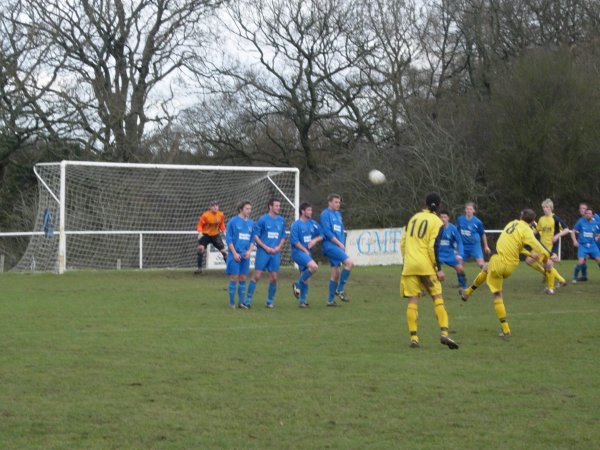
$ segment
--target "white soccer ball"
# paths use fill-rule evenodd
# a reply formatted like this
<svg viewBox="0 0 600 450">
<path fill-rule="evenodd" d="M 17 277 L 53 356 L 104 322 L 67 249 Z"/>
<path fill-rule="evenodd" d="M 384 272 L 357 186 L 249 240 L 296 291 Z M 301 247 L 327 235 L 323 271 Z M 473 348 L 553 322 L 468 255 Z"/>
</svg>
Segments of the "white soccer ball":
<svg viewBox="0 0 600 450">
<path fill-rule="evenodd" d="M 372 183 L 376 185 L 384 183 L 386 181 L 386 177 L 385 176 L 381 171 L 375 169 L 370 171 L 368 176 L 370 181 Z"/>
</svg>

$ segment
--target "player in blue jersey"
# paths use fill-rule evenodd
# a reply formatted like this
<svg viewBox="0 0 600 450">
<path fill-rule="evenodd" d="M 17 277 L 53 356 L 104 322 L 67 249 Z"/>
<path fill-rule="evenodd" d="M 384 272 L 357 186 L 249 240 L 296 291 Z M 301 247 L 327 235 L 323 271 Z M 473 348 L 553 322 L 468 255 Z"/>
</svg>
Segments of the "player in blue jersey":
<svg viewBox="0 0 600 450">
<path fill-rule="evenodd" d="M 577 222 L 573 229 L 573 234 L 578 239 L 573 243 L 578 250 L 578 261 L 574 270 L 573 283 L 577 283 L 579 274 L 582 270 L 582 267 L 588 257 L 595 259 L 600 268 L 600 250 L 597 244 L 596 239 L 600 233 L 600 221 L 596 220 L 593 210 L 589 208 L 584 212 L 584 217 Z M 587 273 L 586 278 L 587 281 Z"/>
<path fill-rule="evenodd" d="M 485 266 L 484 253 L 490 255 L 491 251 L 488 245 L 483 222 L 478 217 L 474 215 L 475 211 L 475 205 L 471 202 L 465 203 L 465 214 L 457 217 L 456 224 L 461 236 L 464 250 L 461 255 L 464 262 L 468 261 L 471 257 L 475 260 L 481 269 Z"/>
<path fill-rule="evenodd" d="M 279 215 L 281 208 L 281 203 L 279 199 L 271 198 L 268 203 L 268 212 L 257 221 L 254 227 L 255 244 L 257 248 L 255 262 L 255 269 L 248 287 L 247 297 L 244 304 L 247 308 L 251 308 L 252 304 L 252 299 L 256 286 L 264 271 L 269 271 L 269 281 L 268 292 L 266 303 L 266 308 L 274 308 L 274 299 L 277 287 L 278 274 L 280 268 L 281 252 L 285 239 L 285 221 L 283 217 Z"/>
<path fill-rule="evenodd" d="M 462 263 L 462 255 L 464 252 L 462 240 L 458 229 L 450 221 L 450 215 L 448 211 L 443 210 L 438 214 L 443 223 L 442 233 L 439 244 L 439 257 L 440 263 L 448 265 L 456 270 L 458 283 L 460 289 L 465 289 L 467 285 L 466 277 Z"/>
<path fill-rule="evenodd" d="M 236 284 L 239 300 L 238 306 L 246 310 L 245 301 L 246 280 L 249 270 L 251 253 L 254 246 L 254 223 L 250 218 L 252 208 L 250 201 L 242 201 L 238 206 L 238 215 L 232 218 L 227 224 L 226 239 L 227 246 L 229 251 L 227 255 L 226 266 L 226 272 L 230 277 L 228 288 L 229 296 L 229 306 L 235 309 L 235 302 Z"/>
<path fill-rule="evenodd" d="M 465 203 L 465 214 L 457 217 L 456 225 L 462 237 L 464 251 L 462 254 L 463 264 L 471 258 L 474 258 L 481 270 L 470 287 L 466 289 L 460 288 L 458 293 L 465 301 L 472 291 L 476 289 L 487 280 L 487 265 L 484 259 L 484 253 L 490 255 L 491 251 L 488 245 L 483 223 L 475 214 L 475 204 L 471 202 Z"/>
<path fill-rule="evenodd" d="M 589 205 L 582 201 L 579 205 L 579 213 L 581 217 L 576 224 L 576 225 L 580 222 L 585 221 L 585 213 L 588 208 L 589 210 Z M 585 261 L 584 261 L 580 268 L 580 272 L 581 276 L 576 281 L 587 281 L 587 265 Z M 571 235 L 574 247 L 577 247 L 578 245 L 576 234 L 572 232 Z M 593 216 L 596 222 L 600 223 L 600 217 L 596 212 Z M 600 248 L 600 243 L 597 237 L 596 243 Z"/>
<path fill-rule="evenodd" d="M 328 197 L 328 208 L 321 212 L 320 219 L 320 223 L 323 236 L 322 252 L 329 260 L 331 268 L 327 306 L 339 306 L 334 300 L 335 294 L 343 301 L 348 302 L 349 300 L 345 293 L 345 286 L 354 263 L 346 253 L 344 227 L 340 210 L 341 204 L 341 197 L 337 194 L 330 194 Z M 340 265 L 344 266 L 340 272 Z"/>
<path fill-rule="evenodd" d="M 312 219 L 312 206 L 308 203 L 302 203 L 300 206 L 300 218 L 293 223 L 290 230 L 291 256 L 293 261 L 297 264 L 300 272 L 300 278 L 292 284 L 293 293 L 295 297 L 299 299 L 299 307 L 304 308 L 308 307 L 307 296 L 309 288 L 308 283 L 310 278 L 318 269 L 318 265 L 313 259 L 311 253 L 311 249 L 319 242 L 323 239 L 320 230 L 319 224 Z"/>
</svg>

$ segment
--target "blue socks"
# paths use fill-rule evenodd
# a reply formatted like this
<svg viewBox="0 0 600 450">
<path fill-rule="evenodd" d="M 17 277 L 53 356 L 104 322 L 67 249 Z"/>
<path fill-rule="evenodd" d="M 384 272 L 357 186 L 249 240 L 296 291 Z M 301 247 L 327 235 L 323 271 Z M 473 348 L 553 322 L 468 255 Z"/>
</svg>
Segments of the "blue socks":
<svg viewBox="0 0 600 450">
<path fill-rule="evenodd" d="M 228 287 L 229 298 L 229 302 L 230 306 L 235 306 L 235 298 L 236 286 L 236 282 L 230 279 Z"/>
<path fill-rule="evenodd" d="M 268 292 L 267 305 L 272 304 L 273 304 L 274 297 L 276 292 L 277 284 L 275 283 L 269 283 Z"/>
<path fill-rule="evenodd" d="M 335 294 L 337 287 L 337 282 L 334 280 L 330 280 L 329 283 L 329 287 L 328 302 L 330 303 L 334 301 Z"/>
<path fill-rule="evenodd" d="M 575 267 L 573 276 L 573 280 L 577 280 L 580 272 L 583 272 L 582 268 L 586 266 L 585 265 L 581 265 L 577 264 Z"/>
<path fill-rule="evenodd" d="M 246 283 L 245 281 L 240 281 L 238 284 L 238 292 L 239 302 L 240 304 L 244 303 L 245 299 Z"/>
<path fill-rule="evenodd" d="M 305 283 L 301 283 L 300 286 L 301 291 L 300 292 L 300 304 L 306 304 L 306 300 L 309 288 L 308 284 Z"/>
<path fill-rule="evenodd" d="M 244 292 L 246 288 L 246 282 L 240 282 L 238 288 L 238 293 L 240 298 L 240 302 L 246 304 L 247 306 L 251 306 L 257 283 L 253 279 L 248 283 L 248 287 L 244 303 Z M 277 288 L 277 283 L 269 283 L 268 289 L 267 304 L 268 305 L 273 303 Z"/>
<path fill-rule="evenodd" d="M 463 273 L 457 273 L 457 278 L 459 287 L 465 289 L 467 288 L 467 282 L 466 275 Z"/>
<path fill-rule="evenodd" d="M 298 279 L 298 284 L 301 285 L 307 281 L 312 275 L 312 273 L 307 267 L 301 274 L 299 280 Z"/>
<path fill-rule="evenodd" d="M 343 292 L 345 288 L 345 285 L 350 275 L 350 271 L 344 268 L 341 272 L 339 280 L 339 283 L 337 287 L 337 291 L 339 292 Z"/>
<path fill-rule="evenodd" d="M 248 285 L 248 288 L 245 303 L 247 305 L 251 305 L 252 301 L 252 297 L 253 297 L 256 286 L 256 282 L 253 280 L 251 280 Z"/>
</svg>

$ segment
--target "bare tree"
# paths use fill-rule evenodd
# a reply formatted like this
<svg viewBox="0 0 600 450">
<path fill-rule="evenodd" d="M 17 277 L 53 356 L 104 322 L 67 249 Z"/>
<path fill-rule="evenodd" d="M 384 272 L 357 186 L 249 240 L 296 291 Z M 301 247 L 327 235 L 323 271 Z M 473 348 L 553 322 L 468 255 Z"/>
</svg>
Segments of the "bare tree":
<svg viewBox="0 0 600 450">
<path fill-rule="evenodd" d="M 433 95 L 439 97 L 446 89 L 474 89 L 489 94 L 491 78 L 496 67 L 506 64 L 526 51 L 536 47 L 557 47 L 563 45 L 573 45 L 592 40 L 599 35 L 600 15 L 596 0 L 427 0 L 425 8 L 429 19 L 424 32 L 424 46 Z"/>
<path fill-rule="evenodd" d="M 64 131 L 64 126 L 60 124 L 63 117 L 59 111 L 53 110 L 44 100 L 58 76 L 57 71 L 44 65 L 43 60 L 49 49 L 35 33 L 29 33 L 19 25 L 19 19 L 23 12 L 22 4 L 0 10 L 0 134 L 1 138 L 0 153 L 0 178 L 11 155 L 35 137 L 50 140 L 59 138 Z"/>
<path fill-rule="evenodd" d="M 5 18 L 23 35 L 36 37 L 37 47 L 25 50 L 38 53 L 42 74 L 54 81 L 43 89 L 35 84 L 20 86 L 23 95 L 44 98 L 45 104 L 52 112 L 63 111 L 61 122 L 69 127 L 72 134 L 107 153 L 108 158 L 125 161 L 138 159 L 143 152 L 141 142 L 149 121 L 159 122 L 169 115 L 168 103 L 174 93 L 170 89 L 175 76 L 187 70 L 192 71 L 199 59 L 205 18 L 216 7 L 221 4 L 221 0 L 144 0 L 133 2 L 118 0 L 11 0 L 4 10 L 18 10 L 20 14 Z M 57 119 L 54 114 L 45 115 Z"/>
<path fill-rule="evenodd" d="M 357 48 L 351 38 L 356 21 L 356 8 L 352 0 L 261 0 L 253 2 L 243 0 L 232 3 L 227 9 L 228 14 L 222 23 L 234 37 L 244 57 L 236 64 L 214 67 L 215 91 L 223 95 L 221 104 L 235 105 L 238 112 L 234 127 L 242 133 L 237 142 L 230 137 L 223 141 L 223 131 L 232 129 L 222 121 L 228 116 L 214 109 L 210 115 L 211 128 L 206 129 L 204 139 L 216 146 L 229 146 L 231 151 L 252 160 L 256 155 L 248 154 L 251 148 L 243 147 L 245 132 L 258 132 L 257 125 L 273 151 L 280 152 L 275 162 L 298 165 L 313 171 L 317 169 L 320 151 L 326 150 L 321 143 L 328 130 L 329 120 L 344 120 L 349 100 L 353 98 L 349 90 L 361 88 L 348 81 L 357 74 L 356 63 L 364 49 Z M 287 133 L 289 129 L 294 129 L 294 137 Z"/>
<path fill-rule="evenodd" d="M 422 24 L 414 1 L 382 0 L 373 0 L 362 5 L 363 32 L 358 39 L 362 39 L 362 46 L 373 49 L 360 61 L 361 74 L 365 86 L 361 104 L 363 121 L 367 122 L 370 128 L 370 135 L 378 137 L 374 140 L 385 145 L 400 145 L 403 141 L 403 131 L 410 120 L 410 103 L 415 99 L 415 95 L 420 96 L 420 84 L 415 78 L 416 72 L 415 67 L 421 56 L 421 32 Z"/>
</svg>

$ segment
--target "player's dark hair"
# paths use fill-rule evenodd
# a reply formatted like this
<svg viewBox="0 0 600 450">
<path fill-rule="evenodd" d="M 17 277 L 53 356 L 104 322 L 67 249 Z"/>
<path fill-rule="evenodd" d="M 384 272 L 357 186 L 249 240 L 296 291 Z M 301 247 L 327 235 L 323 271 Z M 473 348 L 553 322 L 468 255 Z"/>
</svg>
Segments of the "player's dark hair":
<svg viewBox="0 0 600 450">
<path fill-rule="evenodd" d="M 339 199 L 341 199 L 341 196 L 339 194 L 335 193 L 331 193 L 327 198 L 328 203 L 329 202 L 336 198 Z"/>
<path fill-rule="evenodd" d="M 444 209 L 440 211 L 439 210 L 439 215 L 442 215 L 443 214 L 448 216 L 451 217 L 450 212 L 449 214 L 448 210 Z"/>
<path fill-rule="evenodd" d="M 251 202 L 247 200 L 243 200 L 238 204 L 237 209 L 238 213 L 241 212 L 246 205 L 251 205 Z"/>
<path fill-rule="evenodd" d="M 268 202 L 268 206 L 269 208 L 272 207 L 275 202 L 280 202 L 281 204 L 281 200 L 278 198 L 272 197 L 274 198 L 270 198 Z"/>
<path fill-rule="evenodd" d="M 300 204 L 299 209 L 301 215 L 307 208 L 312 207 L 312 205 L 311 204 L 307 202 L 304 202 Z"/>
<path fill-rule="evenodd" d="M 521 220 L 522 220 L 528 223 L 532 223 L 535 220 L 536 216 L 535 212 L 531 209 L 530 208 L 526 208 L 521 211 L 521 215 L 520 216 Z"/>
<path fill-rule="evenodd" d="M 432 192 L 428 194 L 427 195 L 425 200 L 426 206 L 431 212 L 435 212 L 440 207 L 441 201 L 441 196 L 436 192 Z"/>
</svg>

